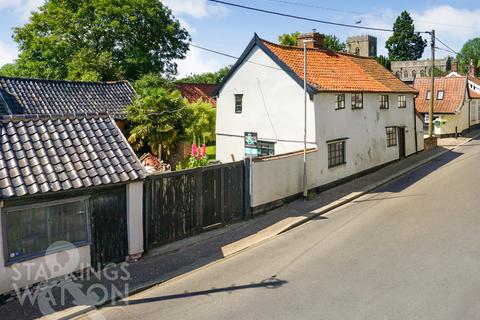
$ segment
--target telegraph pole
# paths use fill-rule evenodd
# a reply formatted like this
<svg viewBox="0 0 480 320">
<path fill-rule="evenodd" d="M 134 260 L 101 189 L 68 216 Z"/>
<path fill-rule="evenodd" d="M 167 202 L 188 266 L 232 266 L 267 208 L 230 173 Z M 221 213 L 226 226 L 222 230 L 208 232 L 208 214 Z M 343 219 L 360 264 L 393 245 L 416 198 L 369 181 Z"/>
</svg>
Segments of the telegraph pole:
<svg viewBox="0 0 480 320">
<path fill-rule="evenodd" d="M 435 63 L 435 30 L 432 30 L 430 34 L 431 36 L 431 63 L 432 61 L 431 68 L 431 94 L 430 98 L 429 119 L 429 127 L 428 125 L 429 130 L 428 133 L 430 138 L 433 137 L 433 116 L 434 110 L 435 88 L 435 77 L 434 73 Z"/>
</svg>

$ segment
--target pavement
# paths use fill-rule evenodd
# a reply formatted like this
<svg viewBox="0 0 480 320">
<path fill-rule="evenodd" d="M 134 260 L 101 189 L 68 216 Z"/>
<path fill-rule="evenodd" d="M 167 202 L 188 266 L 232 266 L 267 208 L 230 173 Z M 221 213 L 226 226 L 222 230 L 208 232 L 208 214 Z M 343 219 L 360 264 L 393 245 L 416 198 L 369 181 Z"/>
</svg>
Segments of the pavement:
<svg viewBox="0 0 480 320">
<path fill-rule="evenodd" d="M 86 288 L 94 284 L 101 284 L 107 287 L 115 286 L 120 292 L 124 292 L 128 289 L 129 294 L 134 294 L 173 279 L 177 280 L 213 266 L 229 257 L 233 257 L 243 250 L 257 246 L 302 224 L 325 215 L 335 209 L 351 202 L 379 187 L 447 153 L 468 141 L 480 133 L 474 132 L 468 137 L 445 141 L 441 147 L 414 155 L 401 161 L 396 162 L 373 173 L 320 193 L 312 200 L 308 201 L 298 200 L 253 219 L 231 225 L 167 245 L 152 251 L 142 259 L 124 266 L 130 275 L 129 280 L 109 280 L 104 278 L 75 279 L 74 283 Z M 17 299 L 0 306 L 0 313 L 3 319 L 30 319 L 43 316 L 37 304 L 25 303 L 21 306 Z M 61 305 L 53 306 L 49 319 L 71 318 L 96 308 L 88 304 L 76 306 L 73 298 L 67 296 Z M 108 270 L 115 273 L 121 270 L 121 266 L 114 266 Z M 57 297 L 61 294 L 60 290 L 52 290 L 53 296 Z M 278 282 L 269 285 L 275 286 Z"/>
<path fill-rule="evenodd" d="M 383 320 L 424 319 L 478 319 L 480 312 L 480 274 L 478 270 L 480 263 L 480 210 L 480 198 L 477 193 L 480 188 L 480 140 L 474 140 L 446 153 L 386 184 L 328 213 L 310 220 L 299 227 L 290 230 L 201 270 L 133 295 L 113 306 L 106 306 L 98 312 L 88 314 L 79 319 L 97 318 L 106 319 L 233 319 L 379 319 Z"/>
</svg>

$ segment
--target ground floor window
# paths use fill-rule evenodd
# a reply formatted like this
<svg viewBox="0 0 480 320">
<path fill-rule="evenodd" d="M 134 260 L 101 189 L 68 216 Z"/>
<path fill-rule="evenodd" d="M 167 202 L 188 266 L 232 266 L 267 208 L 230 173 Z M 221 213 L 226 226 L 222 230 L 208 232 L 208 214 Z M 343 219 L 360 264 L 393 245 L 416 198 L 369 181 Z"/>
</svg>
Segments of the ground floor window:
<svg viewBox="0 0 480 320">
<path fill-rule="evenodd" d="M 395 127 L 388 127 L 387 126 L 386 131 L 387 147 L 396 146 L 397 144 L 397 128 Z"/>
<path fill-rule="evenodd" d="M 346 162 L 345 151 L 346 141 L 344 140 L 340 140 L 342 141 L 327 142 L 328 148 L 328 167 L 333 167 L 347 163 Z"/>
<path fill-rule="evenodd" d="M 261 156 L 268 156 L 275 155 L 275 143 L 273 142 L 262 141 L 258 141 L 257 145 L 258 151 L 258 155 Z"/>
<path fill-rule="evenodd" d="M 2 224 L 6 242 L 4 246 L 5 262 L 17 262 L 40 256 L 53 244 L 58 241 L 65 241 L 76 244 L 88 243 L 88 204 L 85 198 L 80 199 L 76 199 L 38 204 L 26 206 L 12 207 L 7 207 L 2 209 Z"/>
</svg>

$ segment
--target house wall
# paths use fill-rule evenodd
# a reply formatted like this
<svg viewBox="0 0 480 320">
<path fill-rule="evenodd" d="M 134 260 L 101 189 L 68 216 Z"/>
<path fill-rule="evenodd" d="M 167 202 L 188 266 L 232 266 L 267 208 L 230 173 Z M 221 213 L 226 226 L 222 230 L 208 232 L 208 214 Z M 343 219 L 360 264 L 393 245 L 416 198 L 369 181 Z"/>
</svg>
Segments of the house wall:
<svg viewBox="0 0 480 320">
<path fill-rule="evenodd" d="M 143 182 L 135 182 L 127 185 L 127 205 L 128 227 L 128 233 L 129 255 L 139 254 L 143 253 Z"/>
<path fill-rule="evenodd" d="M 474 99 L 470 100 L 470 125 L 472 126 L 480 124 L 480 99 Z"/>
<path fill-rule="evenodd" d="M 4 256 L 4 247 L 3 236 L 0 236 L 0 294 L 4 293 L 43 281 L 77 271 L 90 265 L 91 261 L 90 256 L 90 245 L 86 245 L 78 248 L 73 248 L 53 254 L 39 257 L 22 262 L 6 266 Z M 0 219 L 0 234 L 3 229 L 2 223 L 2 219 Z M 59 264 L 66 261 L 68 262 L 59 267 Z M 3 210 L 0 207 L 0 216 Z"/>
<path fill-rule="evenodd" d="M 275 154 L 279 154 L 298 150 L 303 148 L 304 132 L 304 97 L 303 88 L 287 74 L 269 57 L 260 48 L 254 48 L 243 63 L 230 78 L 222 89 L 217 100 L 216 137 L 216 153 L 217 159 L 223 162 L 232 162 L 232 156 L 238 161 L 244 158 L 244 132 L 257 132 L 259 140 L 275 142 Z M 313 102 L 307 99 L 307 135 L 308 147 L 315 147 L 315 119 Z M 235 94 L 243 94 L 243 109 L 241 114 L 235 114 Z"/>
<path fill-rule="evenodd" d="M 399 146 L 387 147 L 386 126 L 405 127 L 406 156 L 416 153 L 415 146 L 414 113 L 413 95 L 407 95 L 407 107 L 398 109 L 397 105 L 398 95 L 390 94 L 390 108 L 386 110 L 379 109 L 379 99 L 378 94 L 364 94 L 364 108 L 359 110 L 351 110 L 351 95 L 346 93 L 346 109 L 334 110 L 335 94 L 328 94 L 319 94 L 315 96 L 317 131 L 317 151 L 307 154 L 307 184 L 309 189 L 324 185 L 390 162 L 399 159 Z M 287 197 L 301 192 L 303 187 L 303 156 L 301 152 L 299 154 L 261 160 L 253 162 L 252 201 L 254 207 Z M 328 169 L 328 156 L 327 141 L 346 137 L 346 164 Z M 423 149 L 423 143 L 419 141 L 419 150 Z"/>
<path fill-rule="evenodd" d="M 434 134 L 440 136 L 447 135 L 451 135 L 455 134 L 455 129 L 457 126 L 457 132 L 460 134 L 465 130 L 469 128 L 469 104 L 467 100 L 456 114 L 443 114 L 439 115 L 440 121 L 441 121 L 440 125 L 434 125 Z"/>
</svg>

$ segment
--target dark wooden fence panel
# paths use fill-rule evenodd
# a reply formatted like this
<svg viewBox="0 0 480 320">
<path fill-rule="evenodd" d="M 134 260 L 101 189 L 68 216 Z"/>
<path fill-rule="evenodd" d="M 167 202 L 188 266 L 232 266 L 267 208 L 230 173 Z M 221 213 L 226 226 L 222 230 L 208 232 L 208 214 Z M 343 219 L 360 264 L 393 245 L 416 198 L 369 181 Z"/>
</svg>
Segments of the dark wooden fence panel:
<svg viewBox="0 0 480 320">
<path fill-rule="evenodd" d="M 244 174 L 244 163 L 241 161 L 230 164 L 211 166 L 150 176 L 146 180 L 144 186 L 144 220 L 145 248 L 148 250 L 173 241 L 190 236 L 207 229 L 244 218 L 245 204 L 244 196 L 249 193 L 245 191 Z"/>
<path fill-rule="evenodd" d="M 91 223 L 92 227 L 91 232 L 92 243 L 91 248 L 91 258 L 93 268 L 100 269 L 109 263 L 118 263 L 124 261 L 128 254 L 128 241 L 127 218 L 126 195 L 126 186 L 104 190 L 95 192 L 90 199 L 91 213 Z"/>
</svg>

